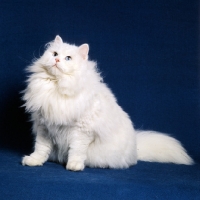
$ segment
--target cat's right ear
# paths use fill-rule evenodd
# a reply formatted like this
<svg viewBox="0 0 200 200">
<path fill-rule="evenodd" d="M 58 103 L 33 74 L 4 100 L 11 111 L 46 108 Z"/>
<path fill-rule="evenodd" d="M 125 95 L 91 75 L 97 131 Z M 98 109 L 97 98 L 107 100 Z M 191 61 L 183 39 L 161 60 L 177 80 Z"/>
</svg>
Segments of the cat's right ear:
<svg viewBox="0 0 200 200">
<path fill-rule="evenodd" d="M 58 35 L 57 35 L 54 40 L 54 42 L 59 44 L 63 43 L 63 42 L 62 38 Z"/>
</svg>

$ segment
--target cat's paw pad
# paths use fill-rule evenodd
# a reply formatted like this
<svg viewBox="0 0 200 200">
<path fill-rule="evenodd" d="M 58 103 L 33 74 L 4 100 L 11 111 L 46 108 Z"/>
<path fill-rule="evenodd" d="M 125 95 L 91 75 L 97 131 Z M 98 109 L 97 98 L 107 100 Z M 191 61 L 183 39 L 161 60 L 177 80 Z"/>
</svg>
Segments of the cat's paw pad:
<svg viewBox="0 0 200 200">
<path fill-rule="evenodd" d="M 42 166 L 43 164 L 41 161 L 30 156 L 24 156 L 22 160 L 22 165 L 23 165 L 26 166 L 24 165 L 33 166 Z"/>
<path fill-rule="evenodd" d="M 69 161 L 67 164 L 66 168 L 67 170 L 76 171 L 82 171 L 84 168 L 84 163 L 75 161 Z"/>
</svg>

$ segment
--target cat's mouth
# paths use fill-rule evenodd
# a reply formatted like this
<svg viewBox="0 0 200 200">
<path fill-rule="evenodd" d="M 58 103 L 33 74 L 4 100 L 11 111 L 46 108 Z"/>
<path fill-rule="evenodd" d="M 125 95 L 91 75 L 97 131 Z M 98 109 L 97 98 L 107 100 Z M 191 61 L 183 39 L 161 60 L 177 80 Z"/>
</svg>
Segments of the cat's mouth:
<svg viewBox="0 0 200 200">
<path fill-rule="evenodd" d="M 54 72 L 52 72 L 56 74 L 54 75 L 58 75 L 58 73 L 61 74 L 59 73 L 63 73 L 62 68 L 57 65 L 57 63 L 55 63 L 52 67 L 52 68 Z"/>
<path fill-rule="evenodd" d="M 56 62 L 53 66 L 53 68 L 58 69 L 60 72 L 61 70 L 58 66 Z"/>
<path fill-rule="evenodd" d="M 53 67 L 55 67 L 59 69 L 57 65 L 58 64 L 54 64 Z"/>
</svg>

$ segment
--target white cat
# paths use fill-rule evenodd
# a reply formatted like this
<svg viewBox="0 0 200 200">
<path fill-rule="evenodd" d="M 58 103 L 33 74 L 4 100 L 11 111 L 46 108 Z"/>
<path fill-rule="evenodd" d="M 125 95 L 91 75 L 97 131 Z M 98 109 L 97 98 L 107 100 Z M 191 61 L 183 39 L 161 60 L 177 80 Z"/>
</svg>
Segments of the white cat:
<svg viewBox="0 0 200 200">
<path fill-rule="evenodd" d="M 96 67 L 96 63 L 88 60 L 88 55 L 89 47 L 86 43 L 78 47 L 74 45 L 70 45 L 62 41 L 61 37 L 56 36 L 55 40 L 49 43 L 45 52 L 42 57 L 35 61 L 28 69 L 31 74 L 28 80 L 28 85 L 24 92 L 24 96 L 26 111 L 31 113 L 31 118 L 33 122 L 33 132 L 35 135 L 35 148 L 33 153 L 28 156 L 23 157 L 21 164 L 31 166 L 39 166 L 48 160 L 66 163 L 66 169 L 76 171 L 83 170 L 85 166 L 105 168 L 126 168 L 137 163 L 138 160 L 154 162 L 169 162 L 188 165 L 193 164 L 193 160 L 188 156 L 185 150 L 177 140 L 164 134 L 150 131 L 135 131 L 129 117 L 117 103 L 116 99 L 110 90 L 103 81 Z"/>
</svg>

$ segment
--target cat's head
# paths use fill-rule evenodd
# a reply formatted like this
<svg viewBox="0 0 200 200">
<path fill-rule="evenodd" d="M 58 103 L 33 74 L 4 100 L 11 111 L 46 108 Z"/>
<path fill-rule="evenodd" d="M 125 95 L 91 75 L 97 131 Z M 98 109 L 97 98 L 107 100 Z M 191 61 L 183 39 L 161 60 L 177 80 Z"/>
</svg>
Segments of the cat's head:
<svg viewBox="0 0 200 200">
<path fill-rule="evenodd" d="M 57 76 L 69 75 L 73 75 L 75 72 L 80 70 L 80 66 L 85 64 L 84 63 L 88 60 L 89 44 L 84 44 L 78 47 L 78 46 L 68 44 L 63 42 L 62 38 L 60 36 L 56 36 L 54 40 L 47 45 L 47 48 L 43 55 L 40 59 L 39 61 L 42 66 L 52 75 Z"/>
<path fill-rule="evenodd" d="M 48 80 L 53 80 L 51 83 L 55 84 L 58 92 L 71 96 L 75 95 L 85 90 L 89 90 L 88 88 L 92 87 L 96 82 L 101 82 L 102 79 L 98 71 L 96 66 L 96 62 L 90 61 L 88 60 L 89 44 L 84 44 L 80 46 L 71 45 L 63 42 L 62 38 L 60 36 L 56 36 L 54 40 L 46 45 L 46 49 L 43 55 L 30 66 L 27 69 L 27 71 L 33 74 L 30 79 L 30 82 L 34 76 L 34 78 L 40 78 Z"/>
</svg>

